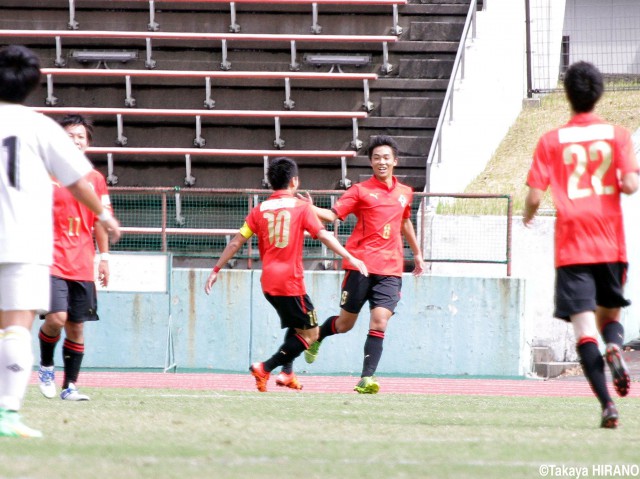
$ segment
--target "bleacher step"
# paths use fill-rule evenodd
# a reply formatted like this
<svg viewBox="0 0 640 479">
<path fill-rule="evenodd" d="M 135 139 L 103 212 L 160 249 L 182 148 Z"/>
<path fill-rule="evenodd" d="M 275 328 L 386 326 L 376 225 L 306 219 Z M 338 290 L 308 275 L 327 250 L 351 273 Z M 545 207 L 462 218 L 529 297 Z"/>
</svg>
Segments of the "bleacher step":
<svg viewBox="0 0 640 479">
<path fill-rule="evenodd" d="M 453 59 L 449 60 L 433 59 L 420 60 L 414 59 L 401 59 L 399 63 L 399 75 L 406 78 L 435 78 L 442 79 L 450 77 L 453 67 Z"/>
<path fill-rule="evenodd" d="M 375 129 L 385 129 L 390 131 L 386 133 L 391 134 L 391 130 L 398 130 L 402 129 L 411 130 L 422 129 L 431 130 L 435 129 L 438 118 L 436 117 L 427 118 L 423 117 L 394 117 L 381 116 L 377 117 L 371 117 L 361 120 L 359 123 L 362 128 Z M 402 134 L 400 131 L 396 133 Z"/>
<path fill-rule="evenodd" d="M 423 3 L 421 4 L 412 4 L 403 6 L 400 10 L 400 12 L 403 16 L 414 15 L 459 15 L 466 16 L 468 9 L 468 4 L 453 4 L 449 3 L 443 4 L 429 4 Z"/>
<path fill-rule="evenodd" d="M 459 40 L 462 34 L 464 26 L 464 22 L 460 23 L 451 21 L 443 22 L 427 21 L 429 22 L 411 22 L 409 34 L 409 39 L 413 41 L 452 41 Z"/>
<path fill-rule="evenodd" d="M 391 117 L 428 117 L 437 118 L 442 107 L 443 102 L 443 98 L 415 97 L 382 97 L 380 107 L 380 115 Z"/>
</svg>

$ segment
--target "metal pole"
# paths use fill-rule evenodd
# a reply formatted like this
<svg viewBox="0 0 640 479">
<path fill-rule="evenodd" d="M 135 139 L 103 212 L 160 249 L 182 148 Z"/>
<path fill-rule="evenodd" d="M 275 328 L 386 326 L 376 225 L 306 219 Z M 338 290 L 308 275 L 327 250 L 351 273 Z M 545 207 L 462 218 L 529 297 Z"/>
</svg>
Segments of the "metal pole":
<svg viewBox="0 0 640 479">
<path fill-rule="evenodd" d="M 247 243 L 247 252 L 248 256 L 247 263 L 247 267 L 250 271 L 251 270 L 253 266 L 252 254 L 253 254 L 252 240 L 251 237 Z M 248 202 L 247 209 L 249 213 L 252 210 L 253 206 L 252 196 L 250 193 L 248 196 Z M 257 199 L 256 202 L 257 204 Z"/>
<path fill-rule="evenodd" d="M 511 195 L 508 195 L 507 200 L 508 204 L 507 213 L 507 242 L 506 248 L 507 272 L 507 276 L 510 277 L 512 272 L 512 230 L 513 212 L 512 210 L 513 206 L 512 199 Z"/>
<path fill-rule="evenodd" d="M 525 0 L 525 17 L 526 39 L 526 55 L 527 77 L 527 98 L 533 98 L 532 85 L 532 64 L 531 41 L 531 30 L 530 25 L 531 21 L 530 12 L 530 0 Z"/>
<path fill-rule="evenodd" d="M 162 195 L 161 214 L 162 212 L 161 225 L 161 244 L 162 252 L 167 252 L 167 235 L 166 231 L 167 225 L 167 193 L 163 191 Z"/>
</svg>

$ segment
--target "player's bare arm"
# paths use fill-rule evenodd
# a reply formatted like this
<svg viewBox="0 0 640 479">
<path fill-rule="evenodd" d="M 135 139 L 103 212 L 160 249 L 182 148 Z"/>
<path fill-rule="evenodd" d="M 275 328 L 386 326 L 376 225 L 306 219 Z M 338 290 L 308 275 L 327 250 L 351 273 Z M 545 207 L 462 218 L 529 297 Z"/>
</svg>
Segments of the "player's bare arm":
<svg viewBox="0 0 640 479">
<path fill-rule="evenodd" d="M 220 270 L 242 247 L 248 239 L 244 237 L 241 233 L 237 233 L 231 241 L 226 246 L 216 264 L 213 268 L 205 284 L 205 293 L 208 295 L 216 281 Z"/>
<path fill-rule="evenodd" d="M 530 227 L 544 195 L 544 191 L 536 188 L 530 188 L 525 201 L 525 206 L 523 216 L 523 222 L 526 227 Z"/>
<path fill-rule="evenodd" d="M 622 192 L 628 195 L 634 194 L 638 190 L 639 184 L 639 177 L 638 172 L 630 172 L 623 175 L 621 179 L 620 186 Z"/>
<path fill-rule="evenodd" d="M 420 276 L 425 272 L 424 261 L 419 243 L 418 242 L 412 222 L 408 217 L 402 220 L 402 233 L 409 246 L 412 251 L 414 258 L 414 269 L 412 273 L 415 276 Z"/>
<path fill-rule="evenodd" d="M 336 221 L 338 217 L 332 210 L 318 207 L 313 204 L 313 200 L 311 196 L 308 191 L 303 195 L 298 192 L 297 197 L 302 200 L 309 202 L 312 206 L 315 213 L 322 222 L 328 223 Z"/>
<path fill-rule="evenodd" d="M 335 212 L 329 209 L 317 207 L 318 206 L 313 205 L 314 212 L 322 222 L 326 223 L 330 223 L 336 221 L 338 217 Z"/>
<path fill-rule="evenodd" d="M 102 287 L 107 287 L 109 283 L 110 274 L 108 254 L 109 254 L 109 238 L 108 233 L 104 227 L 99 222 L 95 222 L 94 228 L 96 241 L 100 255 L 100 260 L 98 266 L 98 279 Z"/>
<path fill-rule="evenodd" d="M 324 229 L 318 233 L 318 239 L 330 249 L 337 254 L 348 260 L 352 264 L 357 267 L 360 272 L 365 276 L 368 276 L 368 271 L 364 262 L 350 254 L 331 233 Z"/>
</svg>

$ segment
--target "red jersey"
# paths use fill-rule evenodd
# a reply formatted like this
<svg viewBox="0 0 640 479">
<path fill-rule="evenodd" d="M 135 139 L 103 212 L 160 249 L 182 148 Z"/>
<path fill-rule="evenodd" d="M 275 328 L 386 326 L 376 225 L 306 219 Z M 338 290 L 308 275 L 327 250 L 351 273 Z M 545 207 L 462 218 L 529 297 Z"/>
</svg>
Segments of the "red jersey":
<svg viewBox="0 0 640 479">
<path fill-rule="evenodd" d="M 624 128 L 606 123 L 592 113 L 577 114 L 565 125 L 542 136 L 537 146 L 527 180 L 528 187 L 545 190 L 550 186 L 557 213 L 555 229 L 555 267 L 577 264 L 589 264 L 611 262 L 626 262 L 627 258 L 621 205 L 619 179 L 621 175 L 639 170 L 629 132 Z"/>
<path fill-rule="evenodd" d="M 306 294 L 302 256 L 303 250 L 304 232 L 308 231 L 314 239 L 324 227 L 315 214 L 311 204 L 298 199 L 291 193 L 286 190 L 281 190 L 273 193 L 269 198 L 252 209 L 246 219 L 243 227 L 240 232 L 245 238 L 249 238 L 252 234 L 257 234 L 259 250 L 263 265 L 261 280 L 263 292 L 276 296 L 300 296 Z"/>
<path fill-rule="evenodd" d="M 332 209 L 342 221 L 352 212 L 358 219 L 352 233 L 344 246 L 354 256 L 364 260 L 370 274 L 393 276 L 402 276 L 404 261 L 404 247 L 401 227 L 404 219 L 410 218 L 413 193 L 411 188 L 402 184 L 394 177 L 391 188 L 374 176 L 363 182 L 354 185 L 341 196 Z M 358 269 L 345 259 L 343 263 L 344 269 Z"/>
<path fill-rule="evenodd" d="M 50 274 L 65 279 L 79 281 L 94 281 L 94 267 L 95 247 L 93 235 L 93 227 L 98 220 L 96 215 L 85 206 L 79 203 L 68 190 L 60 185 L 57 181 L 53 180 L 53 220 L 54 242 L 54 257 Z M 106 182 L 102 174 L 93 169 L 86 178 L 92 187 L 105 208 L 111 208 Z"/>
</svg>

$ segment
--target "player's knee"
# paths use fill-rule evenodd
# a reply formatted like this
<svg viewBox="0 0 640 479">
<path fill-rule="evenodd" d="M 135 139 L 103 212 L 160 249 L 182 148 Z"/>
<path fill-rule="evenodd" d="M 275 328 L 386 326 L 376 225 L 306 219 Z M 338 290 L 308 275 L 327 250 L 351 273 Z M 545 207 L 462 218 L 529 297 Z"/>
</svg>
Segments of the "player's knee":
<svg viewBox="0 0 640 479">
<path fill-rule="evenodd" d="M 46 334 L 53 336 L 60 334 L 65 325 L 66 321 L 66 315 L 58 313 L 47 314 L 42 328 Z"/>
<path fill-rule="evenodd" d="M 336 328 L 338 334 L 342 334 L 347 332 L 351 330 L 353 327 L 353 325 L 344 325 Z"/>
<path fill-rule="evenodd" d="M 337 333 L 341 334 L 350 331 L 354 327 L 356 318 L 347 318 L 339 317 L 336 321 L 335 326 Z"/>
<path fill-rule="evenodd" d="M 65 332 L 67 338 L 75 342 L 80 342 L 83 338 L 84 323 L 76 323 L 69 321 L 67 321 L 64 328 Z"/>
</svg>

